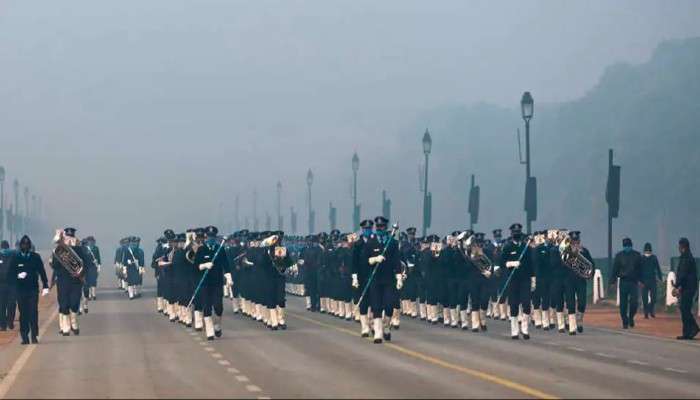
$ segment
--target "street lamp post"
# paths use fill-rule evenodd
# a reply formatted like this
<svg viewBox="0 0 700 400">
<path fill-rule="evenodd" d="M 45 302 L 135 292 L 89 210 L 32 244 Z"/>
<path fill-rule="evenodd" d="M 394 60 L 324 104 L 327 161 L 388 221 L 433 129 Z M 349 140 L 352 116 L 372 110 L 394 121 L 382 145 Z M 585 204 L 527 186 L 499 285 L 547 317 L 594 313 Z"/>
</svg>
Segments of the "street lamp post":
<svg viewBox="0 0 700 400">
<path fill-rule="evenodd" d="M 277 220 L 278 230 L 282 231 L 283 229 L 282 217 L 281 212 L 281 197 L 282 185 L 280 181 L 278 181 L 277 184 Z"/>
<path fill-rule="evenodd" d="M 357 201 L 357 176 L 359 168 L 359 158 L 356 152 L 355 152 L 352 158 L 353 184 L 353 231 L 359 230 L 360 210 Z"/>
<path fill-rule="evenodd" d="M 314 176 L 310 168 L 307 173 L 306 179 L 308 188 L 308 213 L 309 221 L 308 219 L 309 229 L 309 234 L 313 234 L 314 228 L 314 218 L 312 206 L 311 188 L 313 183 Z"/>
<path fill-rule="evenodd" d="M 431 208 L 430 199 L 430 195 L 428 191 L 428 176 L 429 156 L 431 152 L 432 144 L 432 139 L 427 128 L 422 139 L 423 150 L 425 158 L 424 179 L 424 185 L 423 190 L 424 194 L 423 205 L 423 236 L 425 237 L 427 234 L 427 230 L 430 224 L 430 212 L 429 208 Z"/>
<path fill-rule="evenodd" d="M 525 200 L 526 222 L 526 232 L 530 235 L 532 222 L 535 218 L 536 212 L 536 188 L 534 181 L 531 177 L 530 141 L 530 120 L 532 119 L 534 111 L 534 101 L 532 95 L 527 91 L 523 93 L 521 100 L 521 111 L 522 117 L 525 123 L 526 159 L 526 183 Z"/>
<path fill-rule="evenodd" d="M 11 240 L 16 241 L 18 235 L 20 230 L 19 224 L 19 220 L 18 216 L 19 212 L 18 206 L 19 200 L 19 182 L 16 178 L 13 183 L 14 197 L 14 205 L 13 220 L 12 227 L 13 227 L 11 235 Z M 12 234 L 12 233 L 14 233 L 14 238 Z"/>
<path fill-rule="evenodd" d="M 5 217 L 4 194 L 5 170 L 4 167 L 0 166 L 0 240 L 4 240 L 4 225 L 5 227 L 4 221 Z"/>
</svg>

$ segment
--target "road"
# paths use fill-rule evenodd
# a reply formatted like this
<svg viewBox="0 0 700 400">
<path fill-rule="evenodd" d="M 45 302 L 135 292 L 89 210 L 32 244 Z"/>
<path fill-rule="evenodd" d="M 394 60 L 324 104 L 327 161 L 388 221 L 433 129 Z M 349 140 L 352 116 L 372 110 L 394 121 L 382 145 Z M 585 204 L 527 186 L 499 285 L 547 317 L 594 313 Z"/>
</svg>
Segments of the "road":
<svg viewBox="0 0 700 400">
<path fill-rule="evenodd" d="M 97 301 L 91 303 L 90 313 L 81 318 L 81 336 L 59 337 L 57 318 L 46 318 L 39 346 L 20 346 L 17 340 L 0 351 L 0 398 L 149 398 L 156 397 L 259 398 L 304 397 L 379 398 L 441 398 L 602 397 L 691 398 L 700 396 L 700 372 L 697 367 L 700 345 L 588 328 L 584 334 L 573 337 L 552 332 L 535 331 L 531 341 L 511 341 L 506 322 L 489 321 L 489 332 L 479 334 L 429 325 L 416 320 L 404 320 L 391 343 L 376 345 L 358 335 L 359 325 L 329 316 L 305 311 L 300 298 L 289 298 L 288 331 L 269 331 L 260 324 L 226 310 L 223 339 L 208 343 L 202 336 L 155 313 L 152 287 L 148 287 L 141 299 L 130 301 L 116 289 L 99 288 Z"/>
</svg>

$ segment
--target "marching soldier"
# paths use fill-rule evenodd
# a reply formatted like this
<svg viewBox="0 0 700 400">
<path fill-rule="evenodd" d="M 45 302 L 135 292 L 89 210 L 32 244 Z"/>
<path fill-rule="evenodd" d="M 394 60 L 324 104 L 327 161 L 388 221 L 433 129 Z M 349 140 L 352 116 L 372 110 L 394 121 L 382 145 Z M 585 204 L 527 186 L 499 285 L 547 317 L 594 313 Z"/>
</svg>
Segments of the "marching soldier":
<svg viewBox="0 0 700 400">
<path fill-rule="evenodd" d="M 118 288 L 126 291 L 128 286 L 126 282 L 126 272 L 125 274 L 126 267 L 122 263 L 124 257 L 124 253 L 128 245 L 128 238 L 122 238 L 119 242 L 119 246 L 115 252 L 114 264 L 115 268 L 115 272 L 118 283 Z"/>
<path fill-rule="evenodd" d="M 564 306 L 566 291 L 566 282 L 569 272 L 567 268 L 562 262 L 561 255 L 559 248 L 556 244 L 557 235 L 559 231 L 555 230 L 549 230 L 547 236 L 547 242 L 549 246 L 550 294 L 550 308 L 553 308 L 556 313 L 556 325 L 559 333 L 565 333 L 567 321 L 564 316 Z"/>
<path fill-rule="evenodd" d="M 447 304 L 446 295 L 446 290 L 444 258 L 440 257 L 443 250 L 443 244 L 437 235 L 429 235 L 426 239 L 429 244 L 429 252 L 424 258 L 425 281 L 426 291 L 427 315 L 426 320 L 432 324 L 437 324 L 439 319 L 438 310 L 438 304 Z"/>
<path fill-rule="evenodd" d="M 63 336 L 69 336 L 71 332 L 76 335 L 80 334 L 78 319 L 78 315 L 82 293 L 82 288 L 85 275 L 85 271 L 84 267 L 80 273 L 73 270 L 72 266 L 63 264 L 61 260 L 54 253 L 51 258 L 50 263 L 53 270 L 53 277 L 56 281 L 57 289 L 57 295 L 59 306 L 59 325 Z M 70 227 L 63 230 L 59 230 L 54 240 L 62 243 L 71 248 L 77 255 L 85 266 L 86 263 L 83 249 L 75 235 L 77 229 Z"/>
<path fill-rule="evenodd" d="M 468 294 L 471 301 L 471 328 L 472 332 L 487 331 L 486 320 L 486 313 L 488 308 L 491 288 L 490 280 L 493 273 L 493 261 L 486 254 L 486 242 L 484 233 L 475 233 L 471 244 L 468 248 L 470 257 L 465 257 L 465 266 L 468 272 L 467 281 L 469 285 Z M 490 268 L 480 269 L 473 260 L 478 259 L 478 253 L 484 254 L 486 263 L 491 264 Z M 468 329 L 466 308 L 462 318 L 463 322 L 462 329 Z"/>
<path fill-rule="evenodd" d="M 572 335 L 583 332 L 583 317 L 586 310 L 587 300 L 587 279 L 581 277 L 569 270 L 565 285 L 567 308 L 568 312 L 569 334 Z M 580 235 L 580 231 L 570 231 L 569 236 L 573 250 L 585 258 L 595 267 L 594 262 L 587 248 L 581 246 Z"/>
<path fill-rule="evenodd" d="M 502 293 L 498 302 L 499 291 L 502 290 L 507 278 L 507 271 L 503 267 L 501 258 L 503 245 L 502 229 L 496 229 L 492 231 L 494 241 L 486 246 L 487 253 L 491 258 L 494 264 L 494 273 L 491 282 L 491 314 L 494 319 L 507 320 L 507 293 Z"/>
<path fill-rule="evenodd" d="M 319 279 L 318 275 L 322 262 L 323 252 L 321 248 L 318 244 L 319 237 L 314 235 L 309 235 L 307 247 L 301 252 L 299 265 L 303 267 L 303 275 L 307 310 L 314 312 L 320 310 L 319 285 Z"/>
<path fill-rule="evenodd" d="M 122 255 L 121 265 L 125 266 L 126 271 L 127 291 L 129 300 L 133 300 L 135 298 L 140 296 L 140 286 L 142 283 L 142 277 L 144 270 L 144 252 L 139 248 L 140 240 L 138 237 L 130 237 L 127 242 L 127 246 L 121 251 Z"/>
<path fill-rule="evenodd" d="M 205 229 L 207 238 L 203 246 L 199 248 L 195 256 L 195 260 L 194 264 L 198 269 L 197 280 L 199 287 L 203 309 L 205 333 L 208 340 L 214 340 L 214 337 L 221 337 L 222 333 L 221 322 L 221 317 L 223 313 L 223 287 L 225 283 L 230 284 L 232 280 L 230 266 L 225 252 L 221 251 L 223 247 L 223 243 L 219 243 L 217 238 L 218 230 L 215 226 L 210 226 Z"/>
<path fill-rule="evenodd" d="M 9 328 L 10 330 L 14 329 L 14 323 L 16 308 L 16 289 L 9 269 L 13 254 L 13 250 L 10 249 L 9 242 L 3 240 L 0 244 L 0 331 L 5 331 Z"/>
<path fill-rule="evenodd" d="M 391 340 L 390 325 L 390 318 L 393 312 L 393 290 L 400 290 L 402 283 L 400 264 L 400 257 L 397 243 L 392 237 L 392 233 L 387 232 L 388 219 L 380 216 L 375 218 L 375 232 L 366 242 L 362 250 L 361 262 L 367 262 L 371 269 L 369 289 L 370 302 L 373 314 L 374 343 L 380 343 Z"/>
<path fill-rule="evenodd" d="M 95 266 L 95 268 L 89 269 L 86 276 L 87 296 L 88 300 L 96 300 L 96 290 L 99 274 L 101 270 L 101 257 L 99 248 L 96 244 L 96 239 L 92 236 L 88 236 L 84 241 L 84 246 L 89 260 L 93 260 L 91 264 Z"/>
<path fill-rule="evenodd" d="M 401 294 L 401 298 L 405 314 L 414 318 L 418 317 L 419 309 L 419 289 L 420 275 L 417 267 L 418 259 L 418 244 L 416 240 L 416 227 L 409 227 L 406 231 L 406 236 L 404 241 L 400 244 L 402 262 L 406 263 L 406 276 L 403 288 Z"/>
<path fill-rule="evenodd" d="M 511 236 L 510 240 L 503 246 L 502 255 L 502 259 L 508 271 L 510 281 L 507 289 L 508 293 L 508 300 L 510 308 L 511 335 L 512 339 L 518 339 L 521 332 L 524 340 L 529 340 L 529 328 L 531 305 L 531 292 L 534 287 L 534 273 L 529 248 L 529 240 L 525 242 L 521 224 L 516 223 L 510 226 Z M 520 307 L 522 307 L 522 320 L 520 324 L 518 318 Z"/>
<path fill-rule="evenodd" d="M 360 222 L 361 232 L 360 237 L 355 240 L 351 247 L 352 255 L 352 287 L 354 288 L 353 301 L 359 309 L 362 337 L 369 337 L 370 331 L 368 311 L 369 309 L 369 296 L 365 293 L 363 293 L 366 289 L 370 273 L 370 267 L 366 259 L 363 258 L 364 248 L 373 235 L 374 221 L 367 219 Z"/>
<path fill-rule="evenodd" d="M 17 295 L 17 303 L 19 307 L 20 327 L 20 332 L 23 345 L 29 344 L 29 338 L 31 333 L 31 343 L 36 344 L 39 332 L 38 325 L 38 303 L 39 293 L 38 280 L 40 279 L 43 287 L 41 295 L 46 296 L 49 292 L 49 286 L 47 277 L 41 257 L 35 252 L 31 250 L 32 246 L 31 240 L 26 235 L 21 238 L 19 246 L 19 251 L 13 258 L 10 264 L 8 275 L 12 279 Z"/>
<path fill-rule="evenodd" d="M 549 321 L 550 296 L 551 284 L 551 272 L 549 254 L 550 246 L 546 239 L 547 235 L 547 230 L 540 232 L 535 232 L 535 247 L 533 253 L 533 260 L 535 272 L 536 288 L 533 294 L 533 311 L 532 315 L 536 329 L 550 330 Z"/>
<path fill-rule="evenodd" d="M 161 257 L 165 254 L 166 248 L 165 246 L 167 242 L 165 237 L 161 237 L 156 240 L 156 246 L 153 252 L 152 257 L 151 267 L 153 270 L 156 281 L 156 309 L 158 313 L 162 313 L 164 311 L 165 295 L 164 287 L 166 285 L 161 272 L 161 268 L 158 264 Z"/>
</svg>

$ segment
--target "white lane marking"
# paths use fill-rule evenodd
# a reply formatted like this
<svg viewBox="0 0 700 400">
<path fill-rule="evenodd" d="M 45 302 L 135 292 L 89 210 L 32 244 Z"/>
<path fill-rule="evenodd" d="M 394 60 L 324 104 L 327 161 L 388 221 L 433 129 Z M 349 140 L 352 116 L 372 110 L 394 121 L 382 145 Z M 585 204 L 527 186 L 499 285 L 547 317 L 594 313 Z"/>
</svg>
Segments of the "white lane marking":
<svg viewBox="0 0 700 400">
<path fill-rule="evenodd" d="M 214 353 L 210 355 L 214 358 L 222 358 L 222 355 L 219 353 Z"/>
<path fill-rule="evenodd" d="M 649 363 L 637 360 L 627 360 L 628 363 L 631 364 L 643 366 L 648 366 L 649 364 Z"/>
<path fill-rule="evenodd" d="M 272 398 L 265 396 L 260 396 L 256 399 L 261 400 L 269 400 Z"/>
<path fill-rule="evenodd" d="M 204 350 L 208 352 L 213 352 L 214 350 L 214 348 L 212 347 L 205 347 Z"/>
<path fill-rule="evenodd" d="M 4 399 L 12 386 L 17 377 L 21 372 L 32 354 L 37 347 L 37 345 L 28 345 L 22 352 L 5 377 L 0 382 L 0 399 Z M 39 332 L 39 339 L 43 339 L 44 334 L 58 314 L 58 308 L 54 306 L 54 310 L 50 317 L 43 324 Z"/>
<path fill-rule="evenodd" d="M 261 390 L 258 386 L 252 385 L 247 385 L 246 388 L 248 391 L 253 392 L 260 392 Z"/>
<path fill-rule="evenodd" d="M 609 354 L 603 353 L 595 353 L 595 355 L 606 358 L 612 359 L 616 359 L 618 357 Z"/>
<path fill-rule="evenodd" d="M 585 352 L 585 349 L 577 347 L 570 346 L 571 347 L 567 347 L 570 349 L 578 352 Z"/>
<path fill-rule="evenodd" d="M 674 372 L 682 374 L 685 374 L 689 371 L 684 370 L 667 367 L 663 369 L 670 372 Z"/>
<path fill-rule="evenodd" d="M 235 368 L 232 367 L 227 369 L 227 372 L 237 374 L 241 372 Z"/>
<path fill-rule="evenodd" d="M 219 360 L 218 363 L 223 366 L 229 366 L 230 364 L 230 362 L 226 360 Z"/>
<path fill-rule="evenodd" d="M 206 341 L 203 341 L 199 342 L 200 345 L 205 346 L 208 344 Z"/>
<path fill-rule="evenodd" d="M 249 378 L 243 375 L 239 375 L 235 377 L 238 382 L 249 382 Z"/>
</svg>

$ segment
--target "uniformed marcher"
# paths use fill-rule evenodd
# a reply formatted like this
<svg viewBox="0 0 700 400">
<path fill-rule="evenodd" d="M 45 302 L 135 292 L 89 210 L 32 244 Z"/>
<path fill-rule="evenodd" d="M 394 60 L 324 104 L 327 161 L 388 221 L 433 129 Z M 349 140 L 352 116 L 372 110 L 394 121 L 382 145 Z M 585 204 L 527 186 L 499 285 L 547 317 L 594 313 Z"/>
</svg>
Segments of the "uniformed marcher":
<svg viewBox="0 0 700 400">
<path fill-rule="evenodd" d="M 366 262 L 371 267 L 368 293 L 373 314 L 374 342 L 391 341 L 390 320 L 393 313 L 394 298 L 394 291 L 401 288 L 402 282 L 400 259 L 397 242 L 387 230 L 388 219 L 380 216 L 375 218 L 375 232 L 367 241 L 363 247 L 361 262 Z"/>
<path fill-rule="evenodd" d="M 223 244 L 217 237 L 218 233 L 218 229 L 213 226 L 209 226 L 205 229 L 207 238 L 203 246 L 199 248 L 195 256 L 194 264 L 197 268 L 198 272 L 196 278 L 197 284 L 200 285 L 201 299 L 203 310 L 205 334 L 208 340 L 212 340 L 216 337 L 221 337 L 222 333 L 221 320 L 223 313 L 223 287 L 226 282 L 232 280 L 230 266 L 225 251 L 219 251 Z"/>
<path fill-rule="evenodd" d="M 70 265 L 64 265 L 54 252 L 51 258 L 50 264 L 53 270 L 53 279 L 55 279 L 57 287 L 57 297 L 59 305 L 59 325 L 61 332 L 64 336 L 69 336 L 71 332 L 77 336 L 80 332 L 78 320 L 78 315 L 82 293 L 82 288 L 85 276 L 85 269 L 83 268 L 81 272 L 74 271 Z M 75 235 L 77 229 L 69 227 L 62 230 L 58 230 L 54 240 L 56 242 L 61 242 L 72 249 L 85 266 L 85 258 L 84 251 L 79 241 Z"/>
<path fill-rule="evenodd" d="M 101 259 L 100 250 L 96 243 L 94 236 L 89 236 L 83 240 L 83 245 L 87 253 L 87 259 L 93 261 L 89 264 L 96 266 L 87 271 L 86 281 L 87 299 L 92 301 L 96 300 L 96 289 L 98 282 L 99 274 L 101 270 Z"/>
<path fill-rule="evenodd" d="M 532 258 L 529 245 L 530 241 L 526 241 L 522 232 L 522 224 L 516 223 L 510 226 L 511 237 L 503 247 L 502 258 L 509 275 L 512 274 L 507 290 L 510 310 L 511 334 L 512 339 L 518 339 L 521 332 L 524 340 L 530 339 L 529 328 L 531 305 L 531 291 L 533 290 L 534 274 L 532 262 Z M 522 317 L 520 323 L 518 317 L 520 313 L 520 308 L 522 308 Z"/>
<path fill-rule="evenodd" d="M 360 222 L 361 232 L 359 237 L 354 240 L 351 250 L 352 254 L 352 275 L 351 275 L 353 291 L 353 301 L 359 310 L 362 337 L 368 337 L 370 333 L 370 327 L 368 311 L 369 309 L 369 295 L 365 292 L 365 296 L 360 299 L 363 291 L 366 287 L 370 273 L 370 267 L 366 259 L 363 258 L 364 248 L 367 243 L 373 234 L 374 221 L 367 219 Z"/>
<path fill-rule="evenodd" d="M 301 252 L 299 264 L 302 268 L 306 300 L 306 304 L 307 310 L 314 311 L 320 311 L 321 307 L 319 293 L 319 271 L 322 266 L 323 251 L 319 245 L 319 237 L 315 235 L 309 235 L 307 247 Z"/>
<path fill-rule="evenodd" d="M 10 249 L 9 242 L 3 240 L 0 244 L 0 331 L 5 331 L 9 328 L 10 330 L 14 329 L 14 323 L 16 308 L 16 289 L 14 283 L 14 279 L 9 274 L 9 269 L 11 260 L 15 252 Z"/>
<path fill-rule="evenodd" d="M 144 270 L 144 254 L 142 249 L 140 249 L 140 238 L 134 236 L 129 239 L 128 244 L 122 252 L 122 265 L 126 266 L 126 270 L 127 290 L 129 299 L 131 300 L 141 296 L 141 288 Z"/>
<path fill-rule="evenodd" d="M 32 251 L 32 243 L 28 236 L 21 237 L 19 251 L 12 259 L 8 274 L 11 278 L 16 289 L 17 297 L 17 303 L 19 307 L 20 331 L 23 345 L 30 344 L 29 340 L 31 336 L 31 343 L 38 343 L 38 336 L 39 332 L 38 321 L 38 308 L 39 290 L 38 281 L 41 280 L 42 286 L 42 296 L 46 296 L 49 292 L 49 285 L 47 277 L 41 257 L 36 252 Z"/>
<path fill-rule="evenodd" d="M 623 238 L 623 250 L 615 255 L 613 266 L 613 270 L 610 278 L 609 285 L 613 287 L 619 277 L 619 295 L 620 297 L 619 306 L 623 329 L 634 328 L 635 324 L 634 318 L 636 314 L 638 306 L 639 290 L 638 286 L 641 276 L 641 271 L 642 257 L 637 251 L 633 249 L 633 244 L 631 238 Z"/>
<path fill-rule="evenodd" d="M 566 300 L 568 313 L 569 331 L 570 335 L 583 332 L 583 321 L 587 303 L 587 286 L 588 280 L 578 275 L 570 269 L 565 284 Z M 593 266 L 595 270 L 595 265 L 592 257 L 587 249 L 581 245 L 580 235 L 580 231 L 569 231 L 570 244 L 574 252 L 578 253 L 589 261 Z"/>
</svg>

